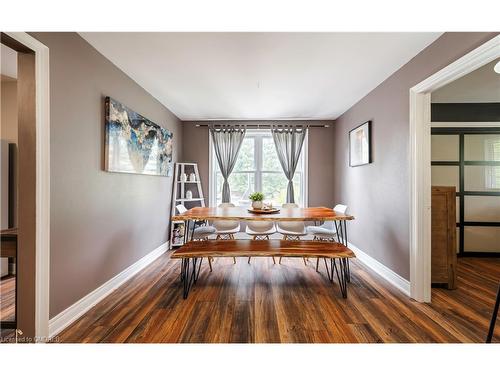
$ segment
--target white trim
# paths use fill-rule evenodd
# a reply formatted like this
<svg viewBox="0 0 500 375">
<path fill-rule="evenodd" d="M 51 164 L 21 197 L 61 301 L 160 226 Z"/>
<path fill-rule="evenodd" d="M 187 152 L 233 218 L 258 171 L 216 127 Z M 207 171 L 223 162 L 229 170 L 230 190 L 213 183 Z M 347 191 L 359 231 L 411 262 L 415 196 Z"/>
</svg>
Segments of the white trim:
<svg viewBox="0 0 500 375">
<path fill-rule="evenodd" d="M 60 313 L 49 321 L 49 337 L 52 338 L 80 317 L 86 312 L 114 291 L 124 283 L 159 257 L 167 251 L 169 246 L 169 242 L 166 242 L 142 258 L 96 289 L 82 298 L 78 301 Z"/>
<path fill-rule="evenodd" d="M 409 157 L 410 201 L 410 297 L 420 302 L 430 302 L 431 296 L 431 219 L 430 202 L 431 198 L 430 133 L 430 93 L 494 60 L 500 56 L 500 35 L 490 40 L 410 89 L 410 130 L 409 137 L 410 153 Z"/>
<path fill-rule="evenodd" d="M 364 263 L 364 264 L 375 272 L 391 284 L 407 295 L 411 294 L 410 293 L 410 282 L 399 275 L 386 266 L 367 254 L 351 243 L 348 243 L 348 247 L 355 253 L 357 259 Z"/>
<path fill-rule="evenodd" d="M 485 127 L 500 127 L 500 122 L 431 122 L 431 127 L 454 127 L 452 128 L 459 127 L 472 127 L 476 126 Z"/>
<path fill-rule="evenodd" d="M 35 75 L 36 97 L 36 253 L 35 266 L 36 270 L 35 283 L 35 335 L 37 341 L 43 341 L 48 337 L 49 309 L 50 233 L 50 89 L 49 66 L 49 48 L 25 32 L 7 32 L 6 34 L 35 52 Z"/>
</svg>

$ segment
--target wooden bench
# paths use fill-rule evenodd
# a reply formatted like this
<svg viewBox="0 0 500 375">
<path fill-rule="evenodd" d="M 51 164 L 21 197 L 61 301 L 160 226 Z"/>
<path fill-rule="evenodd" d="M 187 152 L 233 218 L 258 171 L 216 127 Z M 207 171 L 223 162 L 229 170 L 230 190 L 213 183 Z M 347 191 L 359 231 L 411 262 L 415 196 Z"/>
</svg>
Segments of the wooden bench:
<svg viewBox="0 0 500 375">
<path fill-rule="evenodd" d="M 184 299 L 188 296 L 191 286 L 196 283 L 199 275 L 203 258 L 230 257 L 311 257 L 324 259 L 329 280 L 333 283 L 335 270 L 343 298 L 347 298 L 347 283 L 350 281 L 348 259 L 355 257 L 354 253 L 343 244 L 331 242 L 311 241 L 267 240 L 211 240 L 209 241 L 191 241 L 174 251 L 171 258 L 176 259 L 181 259 L 181 281 L 183 281 Z M 328 268 L 327 258 L 331 264 Z M 339 265 L 335 262 L 339 259 Z"/>
</svg>

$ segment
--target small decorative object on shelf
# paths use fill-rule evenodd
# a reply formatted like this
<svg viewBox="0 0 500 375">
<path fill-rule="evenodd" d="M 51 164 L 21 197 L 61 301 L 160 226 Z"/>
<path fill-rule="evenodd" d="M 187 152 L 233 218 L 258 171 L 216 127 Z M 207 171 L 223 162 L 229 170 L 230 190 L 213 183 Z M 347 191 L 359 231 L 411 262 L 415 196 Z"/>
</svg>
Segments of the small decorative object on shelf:
<svg viewBox="0 0 500 375">
<path fill-rule="evenodd" d="M 189 181 L 192 182 L 196 182 L 196 177 L 195 173 L 191 173 L 189 177 Z"/>
<path fill-rule="evenodd" d="M 191 190 L 187 190 L 186 193 L 186 199 L 190 199 L 189 200 L 193 198 L 193 195 Z"/>
<path fill-rule="evenodd" d="M 263 208 L 263 204 L 264 194 L 260 192 L 255 192 L 249 195 L 249 199 L 252 201 L 252 207 L 255 209 L 261 209 Z"/>
<path fill-rule="evenodd" d="M 184 243 L 185 225 L 184 221 L 174 221 L 172 222 L 171 231 L 171 247 L 173 247 L 182 246 Z"/>
<path fill-rule="evenodd" d="M 182 182 L 186 182 L 188 178 L 186 173 L 182 173 L 181 176 L 181 180 Z"/>
</svg>

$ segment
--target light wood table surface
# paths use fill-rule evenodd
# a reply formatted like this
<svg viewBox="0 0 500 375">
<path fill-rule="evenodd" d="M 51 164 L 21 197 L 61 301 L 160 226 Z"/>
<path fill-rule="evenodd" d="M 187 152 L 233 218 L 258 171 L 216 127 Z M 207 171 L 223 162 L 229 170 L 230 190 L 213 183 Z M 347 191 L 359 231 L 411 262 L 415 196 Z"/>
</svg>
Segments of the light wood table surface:
<svg viewBox="0 0 500 375">
<path fill-rule="evenodd" d="M 270 214 L 257 214 L 248 212 L 247 208 L 241 207 L 229 207 L 225 208 L 213 207 L 195 207 L 183 213 L 172 217 L 172 220 L 188 221 L 191 220 L 229 220 L 252 221 L 334 221 L 353 220 L 354 216 L 336 213 L 333 209 L 325 207 L 291 208 L 281 208 L 280 213 Z"/>
</svg>

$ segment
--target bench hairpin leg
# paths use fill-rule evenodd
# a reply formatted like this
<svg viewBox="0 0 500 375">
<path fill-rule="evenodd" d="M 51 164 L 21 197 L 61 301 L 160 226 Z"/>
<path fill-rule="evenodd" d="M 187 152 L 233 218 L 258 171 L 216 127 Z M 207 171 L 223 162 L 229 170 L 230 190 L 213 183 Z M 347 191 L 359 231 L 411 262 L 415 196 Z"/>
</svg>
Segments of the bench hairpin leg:
<svg viewBox="0 0 500 375">
<path fill-rule="evenodd" d="M 199 268 L 196 267 L 197 263 L 197 258 L 183 258 L 182 263 L 182 271 L 183 291 L 183 298 L 186 299 L 192 286 L 197 278 L 197 272 L 199 272 Z M 192 271 L 190 265 L 190 264 L 191 260 L 193 262 Z M 201 266 L 201 261 L 200 264 Z"/>
<path fill-rule="evenodd" d="M 203 258 L 200 258 L 199 260 L 199 265 L 197 271 L 196 270 L 196 266 L 195 268 L 195 272 L 194 283 L 196 283 L 196 281 L 197 281 L 201 270 L 201 266 L 202 264 Z M 198 260 L 198 258 L 195 258 L 195 262 L 197 262 Z"/>
<path fill-rule="evenodd" d="M 350 263 L 349 258 L 346 259 L 347 269 L 347 280 L 350 284 L 351 280 L 350 265 Z"/>
<path fill-rule="evenodd" d="M 337 268 L 335 264 L 335 268 L 337 269 L 337 277 L 343 298 L 347 298 L 347 283 L 348 285 L 347 276 L 347 260 L 346 258 L 342 258 L 340 259 L 339 260 L 339 267 Z"/>
<path fill-rule="evenodd" d="M 327 262 L 327 258 L 323 258 L 325 265 L 325 266 L 327 273 L 328 278 L 330 282 L 333 282 L 333 269 L 330 270 Z"/>
<path fill-rule="evenodd" d="M 186 299 L 189 292 L 190 283 L 189 270 L 190 266 L 189 268 L 190 259 L 188 258 L 183 258 L 182 261 L 182 270 L 183 290 L 183 298 Z"/>
</svg>

